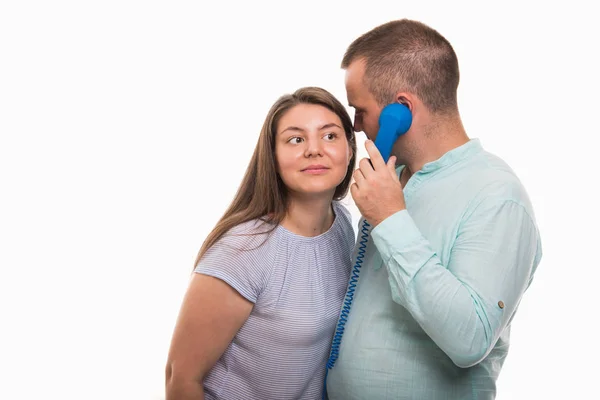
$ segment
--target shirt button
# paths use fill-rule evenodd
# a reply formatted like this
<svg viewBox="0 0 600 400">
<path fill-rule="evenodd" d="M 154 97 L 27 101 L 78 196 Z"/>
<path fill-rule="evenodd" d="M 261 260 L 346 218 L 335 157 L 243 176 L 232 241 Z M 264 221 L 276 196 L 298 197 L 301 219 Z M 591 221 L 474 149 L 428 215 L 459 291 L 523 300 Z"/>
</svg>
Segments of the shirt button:
<svg viewBox="0 0 600 400">
<path fill-rule="evenodd" d="M 500 309 L 503 309 L 505 305 L 504 305 L 503 301 L 500 301 L 499 300 L 498 305 Z"/>
</svg>

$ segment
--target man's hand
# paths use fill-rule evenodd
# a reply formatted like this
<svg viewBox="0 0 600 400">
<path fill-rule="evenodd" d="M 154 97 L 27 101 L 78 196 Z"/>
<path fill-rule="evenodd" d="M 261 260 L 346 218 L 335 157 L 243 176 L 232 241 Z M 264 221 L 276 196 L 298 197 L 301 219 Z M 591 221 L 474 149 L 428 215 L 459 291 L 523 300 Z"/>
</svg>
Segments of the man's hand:
<svg viewBox="0 0 600 400">
<path fill-rule="evenodd" d="M 367 140 L 365 146 L 370 158 L 371 164 L 367 158 L 363 158 L 359 163 L 359 168 L 355 171 L 353 176 L 355 181 L 351 186 L 351 194 L 355 202 L 363 217 L 374 227 L 391 215 L 406 208 L 402 187 L 395 171 L 395 165 L 396 157 L 392 156 L 386 165 L 379 151 L 371 140 Z"/>
</svg>

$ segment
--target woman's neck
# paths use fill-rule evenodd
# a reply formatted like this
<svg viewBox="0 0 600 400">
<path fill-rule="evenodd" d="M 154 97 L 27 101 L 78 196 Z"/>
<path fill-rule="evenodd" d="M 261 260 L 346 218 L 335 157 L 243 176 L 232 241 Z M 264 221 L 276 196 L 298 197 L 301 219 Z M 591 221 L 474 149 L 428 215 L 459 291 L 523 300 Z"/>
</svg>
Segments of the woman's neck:
<svg viewBox="0 0 600 400">
<path fill-rule="evenodd" d="M 309 237 L 317 236 L 324 233 L 332 226 L 335 216 L 332 207 L 332 201 L 331 197 L 323 198 L 313 198 L 300 199 L 296 198 L 291 198 L 288 204 L 287 214 L 281 222 L 281 225 L 288 230 L 298 235 Z"/>
</svg>

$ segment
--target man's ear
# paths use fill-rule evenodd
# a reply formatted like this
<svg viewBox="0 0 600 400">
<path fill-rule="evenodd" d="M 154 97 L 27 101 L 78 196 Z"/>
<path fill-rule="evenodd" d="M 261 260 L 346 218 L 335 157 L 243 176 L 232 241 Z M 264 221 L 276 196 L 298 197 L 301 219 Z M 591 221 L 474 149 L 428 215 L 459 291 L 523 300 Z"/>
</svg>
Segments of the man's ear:
<svg viewBox="0 0 600 400">
<path fill-rule="evenodd" d="M 396 100 L 397 102 L 402 104 L 409 108 L 410 111 L 413 112 L 415 102 L 414 95 L 410 93 L 406 92 L 398 92 L 396 96 Z"/>
</svg>

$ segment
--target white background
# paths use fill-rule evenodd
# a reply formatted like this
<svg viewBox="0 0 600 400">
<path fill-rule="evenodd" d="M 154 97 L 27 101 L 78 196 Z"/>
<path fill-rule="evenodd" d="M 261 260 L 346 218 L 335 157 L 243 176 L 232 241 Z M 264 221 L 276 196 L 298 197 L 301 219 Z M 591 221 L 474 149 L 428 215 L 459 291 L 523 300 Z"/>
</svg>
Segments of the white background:
<svg viewBox="0 0 600 400">
<path fill-rule="evenodd" d="M 598 261 L 597 161 L 599 66 L 597 61 L 599 30 L 591 9 L 576 1 L 556 3 L 528 1 L 484 3 L 408 1 L 201 2 L 197 1 L 2 1 L 0 4 L 0 399 L 164 399 L 164 369 L 169 341 L 197 250 L 235 193 L 251 155 L 265 114 L 278 96 L 304 85 L 323 86 L 346 103 L 340 60 L 349 42 L 380 23 L 403 17 L 421 20 L 439 30 L 454 46 L 460 61 L 459 105 L 468 135 L 479 138 L 486 149 L 504 158 L 521 177 L 533 201 L 543 240 L 544 256 L 531 289 L 526 294 L 513 325 L 511 349 L 498 383 L 498 400 L 590 398 L 597 392 L 599 354 L 596 334 Z M 364 135 L 359 134 L 359 149 L 364 157 Z M 356 219 L 359 215 L 348 198 Z"/>
</svg>

